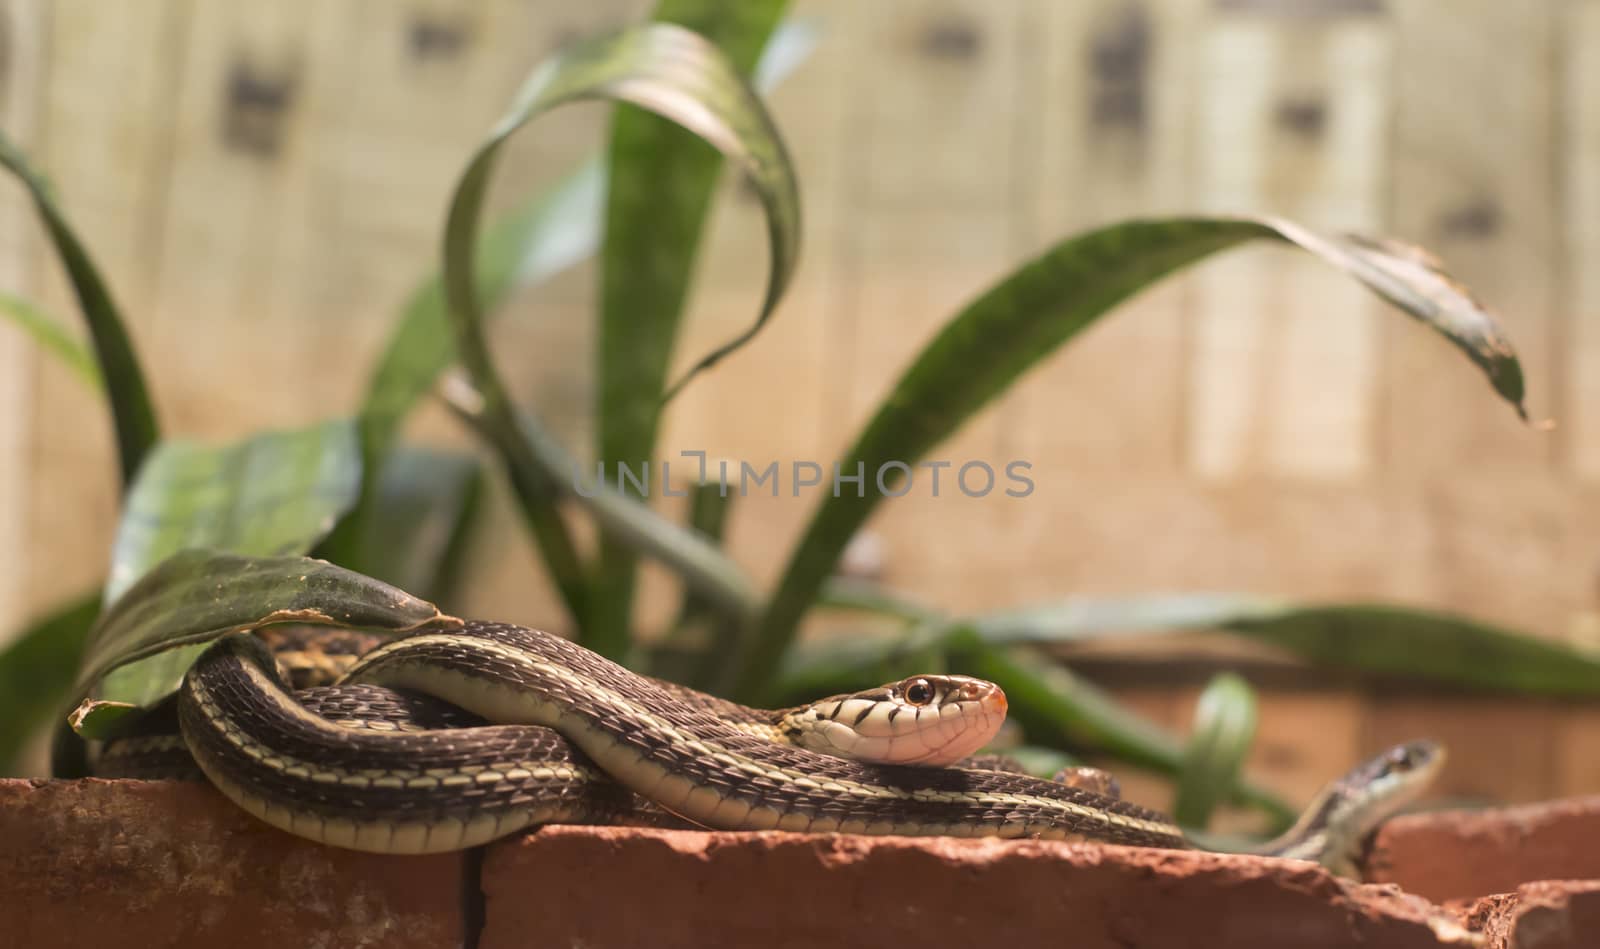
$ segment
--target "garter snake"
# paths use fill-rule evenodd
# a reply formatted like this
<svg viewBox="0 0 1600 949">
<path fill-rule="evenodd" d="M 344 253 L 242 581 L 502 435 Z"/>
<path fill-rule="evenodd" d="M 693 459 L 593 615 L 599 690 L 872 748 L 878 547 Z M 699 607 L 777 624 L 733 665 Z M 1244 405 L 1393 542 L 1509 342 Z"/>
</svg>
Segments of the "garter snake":
<svg viewBox="0 0 1600 949">
<path fill-rule="evenodd" d="M 652 813 L 716 829 L 1041 838 L 1188 849 L 1194 846 L 1167 816 L 1092 790 L 1000 770 L 873 763 L 834 757 L 794 743 L 852 744 L 836 726 L 862 725 L 869 740 L 897 717 L 875 707 L 885 701 L 915 720 L 929 709 L 937 720 L 910 755 L 940 762 L 970 754 L 993 729 L 955 727 L 956 720 L 993 715 L 997 698 L 967 680 L 919 677 L 878 690 L 830 699 L 802 710 L 760 711 L 641 676 L 558 636 L 512 625 L 476 622 L 444 632 L 415 634 L 366 652 L 309 708 L 295 697 L 263 642 L 247 633 L 222 637 L 192 667 L 179 694 L 177 711 L 185 748 L 212 783 L 244 809 L 281 829 L 335 846 L 389 853 L 425 853 L 472 847 L 536 824 L 648 820 Z M 1401 745 L 1328 787 L 1292 831 L 1258 851 L 1346 868 L 1355 848 L 1375 824 L 1417 794 L 1438 767 L 1443 753 L 1430 742 Z M 348 704 L 397 703 L 399 711 L 370 723 L 341 719 L 340 698 Z M 432 721 L 428 708 L 456 710 Z M 896 694 L 927 685 L 928 695 Z M 888 760 L 909 760 L 904 747 Z"/>
</svg>

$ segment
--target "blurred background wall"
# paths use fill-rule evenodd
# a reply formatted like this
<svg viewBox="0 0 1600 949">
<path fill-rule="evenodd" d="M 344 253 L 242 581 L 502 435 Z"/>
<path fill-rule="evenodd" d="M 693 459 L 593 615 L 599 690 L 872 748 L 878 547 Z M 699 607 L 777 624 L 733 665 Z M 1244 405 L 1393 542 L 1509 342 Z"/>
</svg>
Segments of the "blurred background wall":
<svg viewBox="0 0 1600 949">
<path fill-rule="evenodd" d="M 662 448 L 765 463 L 834 459 L 908 358 L 967 297 L 1064 234 L 1134 214 L 1263 210 L 1321 227 L 1384 233 L 1427 245 L 1501 315 L 1525 362 L 1534 416 L 1558 421 L 1548 433 L 1521 424 L 1456 352 L 1325 268 L 1280 247 L 1238 251 L 1160 286 L 1074 342 L 935 455 L 948 460 L 1030 461 L 1037 490 L 1026 499 L 911 496 L 886 506 L 858 568 L 956 610 L 992 608 L 1076 593 L 1214 590 L 1399 601 L 1459 611 L 1548 637 L 1600 643 L 1600 56 L 1600 0 L 798 0 L 793 11 L 819 27 L 821 44 L 771 99 L 801 172 L 807 229 L 799 282 L 768 332 L 675 403 Z M 566 40 L 642 16 L 638 0 L 538 3 L 527 0 L 130 0 L 0 0 L 0 119 L 49 173 L 129 314 L 169 433 L 221 439 L 351 411 L 406 294 L 434 264 L 444 204 L 455 177 L 530 66 Z M 1301 795 L 1383 740 L 1427 732 L 1455 741 L 1451 791 L 1514 799 L 1600 789 L 1600 718 L 1584 706 L 1415 693 L 1321 679 L 1250 655 L 1269 682 L 1256 772 Z M 112 437 L 96 397 L 12 330 L 0 333 L 0 631 L 96 583 L 103 574 L 116 513 Z M 584 266 L 523 294 L 496 336 L 502 365 L 573 446 L 586 446 L 594 268 Z M 766 273 L 765 236 L 753 200 L 729 186 L 708 242 L 680 356 L 684 365 L 751 320 Z M 559 614 L 500 494 L 464 612 L 549 626 Z M 605 109 L 579 105 L 522 132 L 496 184 L 502 199 L 556 179 L 603 142 Z M 73 313 L 65 287 L 16 186 L 0 188 L 0 286 Z M 1092 658 L 1152 715 L 1180 725 L 1214 650 L 1185 647 L 1182 662 Z M 817 496 L 742 499 L 731 535 L 735 554 L 764 580 L 776 572 Z M 441 412 L 417 423 L 415 437 L 466 444 Z"/>
</svg>

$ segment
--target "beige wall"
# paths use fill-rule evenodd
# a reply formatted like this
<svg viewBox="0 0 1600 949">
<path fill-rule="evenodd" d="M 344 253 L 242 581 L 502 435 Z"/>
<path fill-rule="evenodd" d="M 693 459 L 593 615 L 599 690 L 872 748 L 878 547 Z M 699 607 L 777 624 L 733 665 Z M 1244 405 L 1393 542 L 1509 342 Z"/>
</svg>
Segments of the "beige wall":
<svg viewBox="0 0 1600 949">
<path fill-rule="evenodd" d="M 1132 214 L 1266 209 L 1321 226 L 1383 232 L 1428 245 L 1501 314 L 1525 361 L 1534 413 L 1560 423 L 1548 434 L 1520 425 L 1469 366 L 1439 340 L 1314 264 L 1278 248 L 1238 252 L 1148 293 L 1047 363 L 938 453 L 942 459 L 1030 460 L 1038 490 L 1025 500 L 907 497 L 875 520 L 886 582 L 964 610 L 1076 592 L 1211 589 L 1390 599 L 1455 609 L 1559 638 L 1595 638 L 1600 509 L 1600 241 L 1600 60 L 1600 1 L 1486 0 L 813 0 L 795 5 L 822 28 L 821 47 L 772 99 L 802 172 L 807 237 L 800 281 L 771 330 L 675 405 L 663 446 L 754 461 L 832 458 L 911 354 L 964 299 L 1062 234 Z M 434 258 L 444 199 L 455 175 L 526 69 L 565 37 L 632 18 L 642 4 L 342 0 L 227 3 L 210 0 L 0 0 L 5 38 L 0 118 L 46 166 L 129 312 L 169 431 L 220 438 L 349 411 L 404 294 Z M 0 333 L 0 629 L 89 586 L 102 574 L 115 514 L 110 433 L 93 398 L 10 332 Z M 504 361 L 543 412 L 574 438 L 586 430 L 591 268 L 530 292 L 498 335 Z M 680 355 L 685 363 L 751 318 L 767 253 L 753 204 L 732 194 L 720 211 Z M 507 529 L 481 554 L 468 612 L 548 624 L 553 614 L 523 541 Z M 598 144 L 605 112 L 586 105 L 540 123 L 522 136 L 501 181 L 509 193 L 553 178 Z M 13 186 L 0 190 L 0 288 L 34 294 L 66 314 L 71 305 Z M 813 502 L 749 498 L 736 517 L 735 552 L 764 579 L 774 573 Z M 1361 717 L 1364 697 L 1306 697 L 1283 729 L 1325 720 L 1341 756 L 1398 727 Z M 418 425 L 426 436 L 465 441 L 437 416 Z"/>
</svg>

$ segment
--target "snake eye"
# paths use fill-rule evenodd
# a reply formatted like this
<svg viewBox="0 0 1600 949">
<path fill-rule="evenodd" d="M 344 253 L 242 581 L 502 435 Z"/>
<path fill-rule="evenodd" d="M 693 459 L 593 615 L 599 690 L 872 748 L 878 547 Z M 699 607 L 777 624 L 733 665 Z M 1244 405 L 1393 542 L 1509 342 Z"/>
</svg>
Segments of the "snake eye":
<svg viewBox="0 0 1600 949">
<path fill-rule="evenodd" d="M 1391 769 L 1402 772 L 1409 771 L 1415 766 L 1416 762 L 1411 751 L 1408 747 L 1403 746 L 1393 749 L 1388 756 L 1388 763 Z"/>
<path fill-rule="evenodd" d="M 923 706 L 931 702 L 934 696 L 934 688 L 928 680 L 922 678 L 918 678 L 909 681 L 905 686 L 903 692 L 905 700 L 913 706 Z"/>
</svg>

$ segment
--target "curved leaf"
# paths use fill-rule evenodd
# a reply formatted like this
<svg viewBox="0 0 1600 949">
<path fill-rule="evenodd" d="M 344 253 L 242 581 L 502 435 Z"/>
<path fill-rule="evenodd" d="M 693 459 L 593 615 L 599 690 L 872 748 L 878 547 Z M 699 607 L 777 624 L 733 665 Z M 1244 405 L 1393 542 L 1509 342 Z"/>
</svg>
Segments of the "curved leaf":
<svg viewBox="0 0 1600 949">
<path fill-rule="evenodd" d="M 0 653 L 0 775 L 14 774 L 16 758 L 29 738 L 44 725 L 68 698 L 87 632 L 101 608 L 97 591 L 73 600 L 36 621 Z"/>
<path fill-rule="evenodd" d="M 534 73 L 520 91 L 513 106 L 473 158 L 457 185 L 447 217 L 443 274 L 445 293 L 460 359 L 483 397 L 485 422 L 503 438 L 522 439 L 522 429 L 487 349 L 474 273 L 478 225 L 486 190 L 500 147 L 508 137 L 536 115 L 563 103 L 586 98 L 611 98 L 630 102 L 677 120 L 736 160 L 754 183 L 768 211 L 775 260 L 764 316 L 787 282 L 798 237 L 798 204 L 792 174 L 772 125 L 757 100 L 713 46 L 692 32 L 666 24 L 653 24 L 575 46 Z M 552 548 L 565 533 L 552 524 L 536 534 L 549 560 L 576 561 L 576 553 Z M 613 629 L 588 644 L 604 653 L 619 656 L 627 645 L 627 629 Z M 568 605 L 587 632 L 585 603 L 568 595 Z"/>
<path fill-rule="evenodd" d="M 598 155 L 587 160 L 539 194 L 523 200 L 487 228 L 478 249 L 477 270 L 478 290 L 486 312 L 495 310 L 515 289 L 539 283 L 592 256 L 601 242 L 601 220 L 608 188 L 607 162 Z M 453 332 L 447 317 L 442 277 L 436 272 L 413 291 L 369 381 L 361 412 L 365 426 L 363 462 L 374 474 L 382 467 L 378 462 L 392 444 L 399 423 L 455 360 Z M 768 91 L 799 66 L 816 42 L 817 27 L 813 21 L 798 19 L 781 23 L 763 52 L 754 81 L 756 88 Z"/>
<path fill-rule="evenodd" d="M 1223 673 L 1213 678 L 1199 698 L 1189 741 L 1185 751 L 1173 816 L 1182 826 L 1205 827 L 1217 804 L 1228 799 L 1236 786 L 1241 769 L 1255 735 L 1257 712 L 1254 693 L 1243 679 L 1231 673 Z"/>
<path fill-rule="evenodd" d="M 58 321 L 27 302 L 10 294 L 0 293 L 0 314 L 10 317 L 13 322 L 34 338 L 42 347 L 51 352 L 88 385 L 102 391 L 104 383 L 93 355 L 88 348 L 67 332 Z"/>
<path fill-rule="evenodd" d="M 1352 276 L 1449 339 L 1485 371 L 1494 387 L 1525 417 L 1521 369 L 1509 343 L 1490 315 L 1447 277 L 1423 263 L 1422 252 L 1398 244 L 1323 237 L 1291 223 L 1269 218 L 1183 218 L 1123 222 L 1070 238 L 1019 269 L 962 310 L 915 359 L 840 463 L 846 470 L 860 463 L 873 472 L 890 462 L 913 464 L 1046 356 L 1120 302 L 1164 276 L 1203 257 L 1249 240 L 1270 239 L 1292 242 Z M 874 491 L 860 496 L 845 492 L 824 499 L 792 555 L 768 610 L 748 643 L 733 694 L 744 699 L 756 698 L 777 669 L 799 625 L 848 542 L 883 498 Z"/>
<path fill-rule="evenodd" d="M 381 582 L 322 561 L 301 557 L 253 558 L 192 549 L 169 558 L 137 582 L 102 615 L 91 634 L 77 683 L 77 694 L 110 703 L 143 708 L 171 694 L 203 645 L 227 632 L 286 622 L 327 624 L 399 633 L 427 626 L 458 627 L 462 621 L 444 615 L 430 603 Z M 186 661 L 167 664 L 175 674 L 164 680 L 150 674 L 150 662 L 182 654 Z"/>
<path fill-rule="evenodd" d="M 123 484 L 131 484 L 146 454 L 159 440 L 159 430 L 140 366 L 119 311 L 90 256 L 55 204 L 48 185 L 9 138 L 0 132 L 0 163 L 23 182 L 60 258 L 79 303 L 92 340 L 105 386 L 116 433 Z"/>
<path fill-rule="evenodd" d="M 721 145 L 710 149 L 697 131 L 679 127 L 668 117 L 622 106 L 613 113 L 609 150 L 613 176 L 606 207 L 606 236 L 602 256 L 596 374 L 595 457 L 605 463 L 637 466 L 653 457 L 661 408 L 672 396 L 663 396 L 700 240 L 722 162 Z M 728 67 L 719 82 L 735 90 L 738 76 L 749 74 L 787 4 L 786 0 L 660 0 L 654 18 L 695 32 L 725 55 Z M 591 636 L 598 643 L 618 644 L 630 635 L 637 569 L 636 553 L 620 538 L 602 537 L 594 580 L 596 594 Z M 768 214 L 772 258 L 765 301 L 750 334 L 765 322 L 789 278 L 799 246 L 799 204 L 795 185 L 791 177 L 774 191 L 781 205 L 762 195 Z M 768 152 L 774 169 L 791 176 L 781 142 L 767 122 L 770 145 L 756 145 L 754 150 Z M 690 377 L 748 338 L 748 334 L 705 358 L 689 372 Z"/>
</svg>

